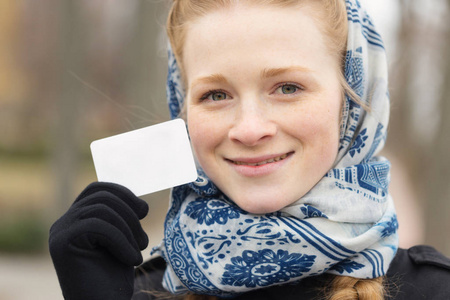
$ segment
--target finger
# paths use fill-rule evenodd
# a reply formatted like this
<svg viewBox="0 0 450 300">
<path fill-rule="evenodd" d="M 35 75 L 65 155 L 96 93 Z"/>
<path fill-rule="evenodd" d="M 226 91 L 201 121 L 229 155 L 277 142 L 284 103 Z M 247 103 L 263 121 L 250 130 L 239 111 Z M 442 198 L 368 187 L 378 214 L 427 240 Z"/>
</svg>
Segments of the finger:
<svg viewBox="0 0 450 300">
<path fill-rule="evenodd" d="M 143 200 L 135 196 L 135 194 L 125 187 L 121 185 L 113 183 L 103 182 L 95 182 L 87 186 L 83 192 L 79 195 L 75 201 L 76 202 L 90 195 L 100 191 L 107 191 L 115 195 L 129 205 L 131 209 L 135 212 L 139 219 L 143 218 L 147 215 L 149 208 L 147 203 Z"/>
<path fill-rule="evenodd" d="M 110 224 L 122 232 L 127 239 L 130 244 L 136 249 L 140 249 L 140 247 L 134 233 L 127 222 L 113 209 L 103 204 L 99 203 L 87 207 L 83 207 L 80 211 L 80 215 L 79 220 L 98 219 L 106 222 Z M 104 232 L 104 235 L 109 235 L 111 232 Z M 92 230 L 87 228 L 86 231 Z"/>
<path fill-rule="evenodd" d="M 82 256 L 95 256 L 101 254 L 101 250 L 105 250 L 121 262 L 129 266 L 136 266 L 142 263 L 143 260 L 141 252 L 128 242 L 127 238 L 123 232 L 111 224 L 103 220 L 91 218 L 89 219 L 82 220 L 69 229 L 68 234 L 72 237 L 68 245 L 71 251 Z M 86 228 L 90 228 L 90 230 L 86 232 Z"/>
<path fill-rule="evenodd" d="M 144 250 L 148 245 L 148 237 L 143 229 L 139 220 L 134 211 L 125 203 L 119 198 L 109 192 L 101 191 L 88 196 L 77 203 L 79 212 L 78 213 L 79 217 L 83 219 L 88 218 L 99 218 L 104 220 L 113 224 L 123 232 L 133 238 L 136 243 L 138 248 Z"/>
</svg>

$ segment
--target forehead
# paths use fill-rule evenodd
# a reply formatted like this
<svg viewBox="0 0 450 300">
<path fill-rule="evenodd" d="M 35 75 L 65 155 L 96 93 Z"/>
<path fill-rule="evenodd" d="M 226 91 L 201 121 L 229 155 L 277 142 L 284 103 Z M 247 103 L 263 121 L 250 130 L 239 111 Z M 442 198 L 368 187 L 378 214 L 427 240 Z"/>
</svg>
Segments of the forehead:
<svg viewBox="0 0 450 300">
<path fill-rule="evenodd" d="M 229 68 L 252 64 L 268 67 L 287 67 L 291 65 L 300 65 L 310 69 L 317 68 L 325 59 L 333 63 L 333 57 L 329 55 L 326 45 L 327 40 L 321 31 L 314 16 L 314 8 L 307 5 L 292 7 L 281 7 L 275 6 L 238 4 L 211 12 L 189 24 L 186 37 L 183 54 L 183 59 L 186 78 L 189 83 L 193 74 L 197 73 L 199 68 L 211 73 L 220 66 Z M 268 62 L 274 65 L 267 66 Z"/>
</svg>

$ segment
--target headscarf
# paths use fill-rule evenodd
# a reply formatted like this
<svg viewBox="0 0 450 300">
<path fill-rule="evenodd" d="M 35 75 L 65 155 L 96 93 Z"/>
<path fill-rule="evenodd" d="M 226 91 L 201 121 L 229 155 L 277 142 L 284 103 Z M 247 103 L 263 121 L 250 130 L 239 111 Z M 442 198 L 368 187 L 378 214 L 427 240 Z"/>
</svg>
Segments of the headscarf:
<svg viewBox="0 0 450 300">
<path fill-rule="evenodd" d="M 375 156 L 385 144 L 389 114 L 389 102 L 386 55 L 383 43 L 370 18 L 357 0 L 346 0 L 349 27 L 345 67 L 345 77 L 350 87 L 371 110 L 369 114 L 347 95 L 344 100 L 339 150 L 335 166 L 305 195 L 294 203 L 276 212 L 262 215 L 251 214 L 241 209 L 211 182 L 202 169 L 198 168 L 199 177 L 196 182 L 173 188 L 168 212 L 166 217 L 163 242 L 153 250 L 163 256 L 167 263 L 162 285 L 173 294 L 190 292 L 227 297 L 255 289 L 297 281 L 307 277 L 327 273 L 358 278 L 376 278 L 385 274 L 396 252 L 398 245 L 397 229 L 398 225 L 393 202 L 388 192 L 390 164 L 386 158 Z M 172 119 L 178 116 L 185 100 L 180 71 L 172 52 L 169 48 L 169 70 L 167 84 L 168 101 Z"/>
</svg>

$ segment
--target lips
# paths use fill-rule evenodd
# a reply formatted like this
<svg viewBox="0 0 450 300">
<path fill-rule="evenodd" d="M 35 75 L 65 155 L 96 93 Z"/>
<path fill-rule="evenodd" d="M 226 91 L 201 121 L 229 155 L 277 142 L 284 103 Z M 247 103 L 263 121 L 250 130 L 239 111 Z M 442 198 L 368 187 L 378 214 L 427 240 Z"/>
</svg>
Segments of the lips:
<svg viewBox="0 0 450 300">
<path fill-rule="evenodd" d="M 283 160 L 292 154 L 294 153 L 292 152 L 287 152 L 289 153 L 280 154 L 268 155 L 257 157 L 238 158 L 234 158 L 226 159 L 230 162 L 235 165 L 244 166 L 259 166 L 276 162 Z"/>
<path fill-rule="evenodd" d="M 246 177 L 263 177 L 274 173 L 285 165 L 289 159 L 289 158 L 293 156 L 294 152 L 288 152 L 288 153 L 268 155 L 256 157 L 246 157 L 227 159 L 226 160 L 231 167 L 240 175 Z"/>
<path fill-rule="evenodd" d="M 237 165 L 257 166 L 261 166 L 262 165 L 280 161 L 281 160 L 285 159 L 288 155 L 288 153 L 285 154 L 267 159 L 256 162 L 250 162 L 256 159 L 254 158 L 245 160 L 229 160 L 233 163 Z"/>
</svg>

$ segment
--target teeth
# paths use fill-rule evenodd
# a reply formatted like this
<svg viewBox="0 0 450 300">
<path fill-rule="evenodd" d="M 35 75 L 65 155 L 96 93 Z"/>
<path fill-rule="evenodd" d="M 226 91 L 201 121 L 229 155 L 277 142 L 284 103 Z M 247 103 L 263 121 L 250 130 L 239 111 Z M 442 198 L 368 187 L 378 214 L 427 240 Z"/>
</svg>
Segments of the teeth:
<svg viewBox="0 0 450 300">
<path fill-rule="evenodd" d="M 256 163 L 249 163 L 234 161 L 233 162 L 238 165 L 258 166 L 265 164 L 276 162 L 277 162 L 286 158 L 287 156 L 287 154 L 284 154 L 284 155 L 263 161 Z"/>
</svg>

